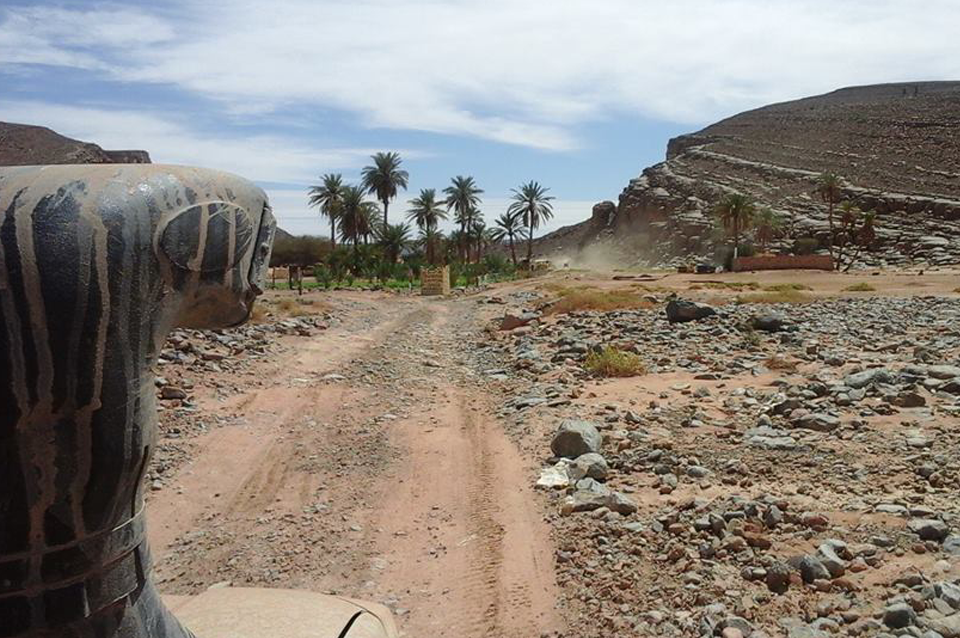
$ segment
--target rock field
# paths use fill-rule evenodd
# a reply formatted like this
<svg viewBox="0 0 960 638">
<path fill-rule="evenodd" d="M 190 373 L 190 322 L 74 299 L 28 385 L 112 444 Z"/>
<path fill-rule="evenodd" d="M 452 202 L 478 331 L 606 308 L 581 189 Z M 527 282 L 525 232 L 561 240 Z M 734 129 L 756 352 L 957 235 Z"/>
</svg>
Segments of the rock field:
<svg viewBox="0 0 960 638">
<path fill-rule="evenodd" d="M 960 302 L 933 297 L 826 300 L 800 305 L 726 305 L 700 320 L 671 324 L 661 303 L 652 309 L 547 316 L 498 334 L 494 352 L 502 367 L 486 372 L 511 389 L 501 413 L 514 437 L 544 460 L 538 485 L 552 504 L 557 568 L 572 636 L 755 636 L 907 635 L 928 638 L 960 636 L 960 506 L 957 502 L 960 432 Z M 642 355 L 649 366 L 645 377 L 601 381 L 589 378 L 581 366 L 588 352 L 610 344 Z M 522 293 L 506 300 L 515 315 L 536 313 L 540 303 L 534 294 Z"/>
</svg>

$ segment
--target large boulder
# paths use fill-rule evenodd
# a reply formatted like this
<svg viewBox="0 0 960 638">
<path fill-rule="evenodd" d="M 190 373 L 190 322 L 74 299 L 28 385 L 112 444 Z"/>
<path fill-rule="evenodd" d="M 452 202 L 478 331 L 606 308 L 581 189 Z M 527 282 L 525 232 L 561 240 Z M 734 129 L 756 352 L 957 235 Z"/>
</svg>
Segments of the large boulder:
<svg viewBox="0 0 960 638">
<path fill-rule="evenodd" d="M 715 309 L 709 305 L 681 299 L 673 299 L 667 303 L 665 310 L 668 319 L 671 323 L 686 322 L 700 320 L 717 314 Z"/>
<path fill-rule="evenodd" d="M 786 318 L 781 315 L 774 313 L 766 313 L 751 317 L 750 324 L 753 329 L 766 332 L 778 332 L 784 330 L 788 325 Z"/>
<path fill-rule="evenodd" d="M 568 419 L 561 423 L 551 442 L 551 449 L 554 455 L 562 458 L 575 459 L 585 454 L 599 452 L 602 444 L 602 436 L 594 424 L 587 421 Z"/>
</svg>

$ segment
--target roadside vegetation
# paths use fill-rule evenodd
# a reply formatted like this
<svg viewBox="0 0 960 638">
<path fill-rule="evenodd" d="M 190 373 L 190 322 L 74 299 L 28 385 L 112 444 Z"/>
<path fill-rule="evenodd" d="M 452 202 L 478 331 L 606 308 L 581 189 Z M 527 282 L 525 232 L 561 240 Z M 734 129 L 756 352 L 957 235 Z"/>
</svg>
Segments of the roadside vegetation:
<svg viewBox="0 0 960 638">
<path fill-rule="evenodd" d="M 347 184 L 341 174 L 327 173 L 308 192 L 308 203 L 328 223 L 330 237 L 281 237 L 276 240 L 271 265 L 280 269 L 278 278 L 267 283 L 277 288 L 301 286 L 294 273 L 304 274 L 303 288 L 362 287 L 410 288 L 418 283 L 422 269 L 449 266 L 452 287 L 528 276 L 532 269 L 534 232 L 554 215 L 550 189 L 532 180 L 514 189 L 508 207 L 488 227 L 481 209 L 483 191 L 472 176 L 456 175 L 446 187 L 423 189 L 408 202 L 404 220 L 391 222 L 392 204 L 409 183 L 409 173 L 402 168 L 403 160 L 397 152 L 382 152 L 371 156 L 372 164 L 362 169 L 360 184 Z M 449 220 L 455 228 L 446 234 L 439 226 Z M 518 259 L 519 245 L 525 243 L 525 259 Z"/>
<path fill-rule="evenodd" d="M 598 352 L 592 352 L 587 355 L 584 365 L 585 370 L 594 376 L 612 378 L 618 378 L 640 376 L 647 372 L 642 358 L 637 354 L 619 349 L 609 345 Z"/>
<path fill-rule="evenodd" d="M 877 289 L 870 284 L 865 282 L 860 282 L 843 288 L 843 292 L 873 292 Z"/>
<path fill-rule="evenodd" d="M 632 289 L 603 290 L 598 288 L 584 287 L 567 288 L 556 286 L 547 287 L 559 297 L 544 309 L 546 314 L 564 314 L 579 311 L 591 311 L 608 312 L 613 310 L 650 308 L 654 305 Z"/>
</svg>

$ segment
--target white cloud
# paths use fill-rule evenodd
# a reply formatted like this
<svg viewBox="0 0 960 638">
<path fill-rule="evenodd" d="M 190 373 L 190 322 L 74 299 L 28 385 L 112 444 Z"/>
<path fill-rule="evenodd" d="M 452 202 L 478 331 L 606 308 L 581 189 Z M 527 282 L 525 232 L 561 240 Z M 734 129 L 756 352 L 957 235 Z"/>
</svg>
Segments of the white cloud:
<svg viewBox="0 0 960 638">
<path fill-rule="evenodd" d="M 233 113 L 265 113 L 288 104 L 343 108 L 368 125 L 466 135 L 543 149 L 566 150 L 579 145 L 575 124 L 616 116 L 646 116 L 675 122 L 704 123 L 749 107 L 851 85 L 885 81 L 960 78 L 960 41 L 954 32 L 960 21 L 960 4 L 954 0 L 927 0 L 919 7 L 911 0 L 671 0 L 408 0 L 223 0 L 218 2 L 186 3 L 167 14 L 108 6 L 88 10 L 10 8 L 0 29 L 0 63 L 40 61 L 51 64 L 106 68 L 123 80 L 169 83 L 224 102 Z M 118 55 L 98 57 L 88 44 L 98 40 Z"/>
<path fill-rule="evenodd" d="M 308 184 L 316 179 L 315 168 L 321 165 L 325 171 L 350 170 L 364 165 L 375 150 L 360 148 L 316 148 L 289 137 L 261 135 L 241 136 L 212 135 L 195 129 L 187 124 L 166 116 L 145 112 L 54 105 L 40 102 L 0 100 L 0 121 L 41 123 L 64 135 L 86 141 L 94 141 L 106 149 L 148 149 L 154 162 L 216 167 L 258 181 Z M 416 151 L 401 151 L 408 157 L 424 156 Z"/>
</svg>

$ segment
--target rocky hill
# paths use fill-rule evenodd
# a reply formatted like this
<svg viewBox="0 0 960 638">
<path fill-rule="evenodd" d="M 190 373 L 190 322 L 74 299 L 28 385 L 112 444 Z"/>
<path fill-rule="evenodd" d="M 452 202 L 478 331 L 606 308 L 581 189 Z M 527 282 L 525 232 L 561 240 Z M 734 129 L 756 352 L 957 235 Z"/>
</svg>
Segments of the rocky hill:
<svg viewBox="0 0 960 638">
<path fill-rule="evenodd" d="M 607 201 L 595 206 L 592 219 L 544 237 L 538 247 L 540 253 L 557 259 L 591 261 L 598 255 L 615 255 L 618 263 L 672 264 L 695 256 L 711 257 L 722 238 L 717 234 L 711 212 L 718 199 L 729 191 L 745 192 L 782 215 L 786 223 L 783 249 L 791 238 L 810 237 L 827 240 L 826 207 L 815 194 L 817 175 L 828 170 L 843 176 L 848 185 L 844 194 L 863 210 L 876 212 L 878 242 L 865 261 L 870 266 L 919 264 L 942 265 L 960 262 L 960 82 L 930 82 L 845 88 L 828 94 L 769 106 L 746 112 L 669 141 L 666 161 L 647 168 L 627 185 L 616 204 Z"/>
<path fill-rule="evenodd" d="M 150 163 L 149 153 L 141 150 L 105 150 L 96 144 L 79 141 L 59 134 L 46 127 L 0 122 L 0 166 L 58 164 L 115 163 Z"/>
</svg>

